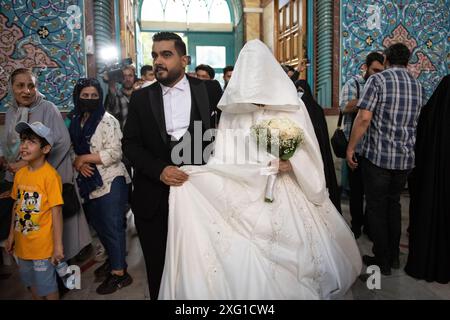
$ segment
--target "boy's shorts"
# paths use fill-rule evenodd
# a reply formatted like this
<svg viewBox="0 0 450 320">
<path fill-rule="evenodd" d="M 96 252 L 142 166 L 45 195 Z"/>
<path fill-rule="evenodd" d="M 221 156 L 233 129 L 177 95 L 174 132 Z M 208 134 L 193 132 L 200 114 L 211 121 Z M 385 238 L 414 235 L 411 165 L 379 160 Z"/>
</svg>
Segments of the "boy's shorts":
<svg viewBox="0 0 450 320">
<path fill-rule="evenodd" d="M 55 268 L 49 259 L 41 260 L 25 260 L 18 258 L 18 262 L 20 275 L 23 283 L 28 287 L 32 287 L 36 289 L 37 295 L 41 297 L 46 296 L 52 293 L 58 292 L 58 288 L 56 276 L 56 272 Z"/>
</svg>

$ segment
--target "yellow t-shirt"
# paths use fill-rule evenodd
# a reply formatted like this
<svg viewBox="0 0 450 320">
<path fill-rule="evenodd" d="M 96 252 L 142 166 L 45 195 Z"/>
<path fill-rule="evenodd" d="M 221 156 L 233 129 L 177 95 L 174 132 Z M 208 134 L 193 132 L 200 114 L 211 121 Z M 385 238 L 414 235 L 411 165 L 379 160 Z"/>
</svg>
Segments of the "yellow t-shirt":
<svg viewBox="0 0 450 320">
<path fill-rule="evenodd" d="M 26 260 L 33 260 L 46 259 L 51 257 L 53 253 L 53 247 L 52 208 L 63 204 L 61 178 L 55 169 L 46 161 L 43 166 L 35 171 L 30 171 L 27 166 L 19 170 L 15 176 L 11 197 L 16 200 L 14 205 L 15 217 L 15 253 L 17 257 Z"/>
</svg>

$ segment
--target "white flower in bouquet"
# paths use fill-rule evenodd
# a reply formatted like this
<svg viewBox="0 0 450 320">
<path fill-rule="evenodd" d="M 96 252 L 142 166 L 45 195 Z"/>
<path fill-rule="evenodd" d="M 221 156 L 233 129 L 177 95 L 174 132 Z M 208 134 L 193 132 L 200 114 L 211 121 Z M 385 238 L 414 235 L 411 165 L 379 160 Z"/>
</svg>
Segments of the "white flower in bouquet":
<svg viewBox="0 0 450 320">
<path fill-rule="evenodd" d="M 268 152 L 283 160 L 289 160 L 294 154 L 298 146 L 303 145 L 304 137 L 303 130 L 293 121 L 287 118 L 273 118 L 275 119 L 265 120 L 259 122 L 251 127 L 251 133 L 260 147 L 263 147 Z M 269 202 L 273 202 L 273 190 L 276 174 L 271 174 L 269 178 L 266 190 L 266 194 L 265 201 Z"/>
</svg>

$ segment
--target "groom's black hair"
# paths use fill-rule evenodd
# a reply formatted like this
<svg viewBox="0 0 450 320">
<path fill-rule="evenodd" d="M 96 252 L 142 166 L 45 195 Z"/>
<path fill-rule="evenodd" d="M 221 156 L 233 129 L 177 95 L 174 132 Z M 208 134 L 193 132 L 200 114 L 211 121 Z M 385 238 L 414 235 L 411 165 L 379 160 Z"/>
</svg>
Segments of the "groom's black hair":
<svg viewBox="0 0 450 320">
<path fill-rule="evenodd" d="M 155 34 L 152 38 L 153 42 L 164 41 L 174 41 L 175 48 L 179 55 L 182 56 L 186 55 L 186 46 L 181 37 L 178 35 L 172 32 L 160 32 Z"/>
</svg>

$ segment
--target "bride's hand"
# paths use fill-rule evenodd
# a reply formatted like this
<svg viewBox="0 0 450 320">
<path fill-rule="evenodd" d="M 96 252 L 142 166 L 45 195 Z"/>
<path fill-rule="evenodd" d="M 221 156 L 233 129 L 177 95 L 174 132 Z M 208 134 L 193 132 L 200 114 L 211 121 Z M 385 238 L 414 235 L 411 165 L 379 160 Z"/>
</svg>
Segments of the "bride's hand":
<svg viewBox="0 0 450 320">
<path fill-rule="evenodd" d="M 278 171 L 281 173 L 289 172 L 293 170 L 292 166 L 289 160 L 275 160 L 270 163 L 271 166 L 278 166 Z"/>
<path fill-rule="evenodd" d="M 280 160 L 279 163 L 279 171 L 283 173 L 285 172 L 289 172 L 293 170 L 291 164 L 289 160 Z"/>
</svg>

